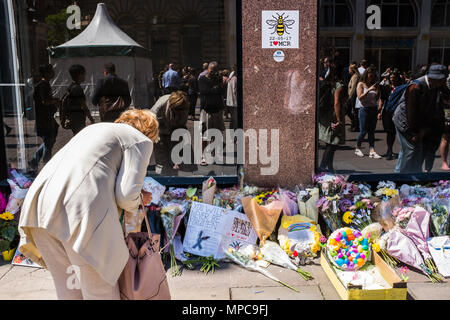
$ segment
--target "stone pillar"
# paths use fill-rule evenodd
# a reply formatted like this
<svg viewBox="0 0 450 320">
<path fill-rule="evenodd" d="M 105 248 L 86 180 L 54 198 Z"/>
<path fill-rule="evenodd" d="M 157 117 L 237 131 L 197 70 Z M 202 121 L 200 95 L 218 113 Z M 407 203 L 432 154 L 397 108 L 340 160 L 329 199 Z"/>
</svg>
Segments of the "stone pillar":
<svg viewBox="0 0 450 320">
<path fill-rule="evenodd" d="M 433 1 L 422 1 L 420 10 L 420 17 L 418 17 L 419 21 L 420 32 L 417 39 L 417 46 L 416 61 L 413 67 L 415 68 L 419 65 L 424 65 L 428 64 L 429 46 L 430 39 L 431 19 L 432 7 Z"/>
<path fill-rule="evenodd" d="M 360 1 L 358 0 L 354 2 L 355 8 L 353 18 L 355 26 L 355 33 L 353 37 L 352 52 L 352 60 L 359 62 L 365 57 L 365 36 L 364 36 L 366 28 L 366 8 L 365 1 Z"/>
<path fill-rule="evenodd" d="M 269 143 L 264 146 L 260 144 L 258 149 L 246 147 L 245 154 L 245 182 L 262 186 L 294 186 L 301 183 L 311 183 L 311 179 L 315 166 L 316 119 L 315 114 L 316 98 L 317 0 L 301 0 L 293 2 L 289 0 L 242 1 L 243 106 L 243 130 L 253 129 L 257 131 L 261 129 L 267 129 Z M 276 62 L 273 57 L 275 49 L 262 49 L 261 36 L 262 10 L 299 10 L 299 49 L 284 49 L 285 60 L 281 62 Z M 264 164 L 260 156 L 260 151 L 266 147 L 270 154 L 270 138 L 272 130 L 279 130 L 279 169 L 276 174 L 266 175 L 261 175 L 261 169 L 270 166 Z M 249 156 L 258 153 L 258 164 L 249 164 Z M 262 136 L 258 134 L 258 142 Z"/>
</svg>

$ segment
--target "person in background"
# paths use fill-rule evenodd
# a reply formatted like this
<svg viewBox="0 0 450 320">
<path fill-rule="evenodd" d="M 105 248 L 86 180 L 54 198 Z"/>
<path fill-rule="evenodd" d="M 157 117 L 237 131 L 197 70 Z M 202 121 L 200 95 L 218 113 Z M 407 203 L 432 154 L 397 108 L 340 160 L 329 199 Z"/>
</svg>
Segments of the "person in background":
<svg viewBox="0 0 450 320">
<path fill-rule="evenodd" d="M 351 125 L 350 132 L 359 132 L 359 116 L 358 114 L 359 110 L 355 109 L 356 100 L 357 98 L 356 89 L 360 79 L 360 75 L 356 63 L 351 63 L 348 69 L 351 76 L 350 80 L 348 84 L 348 91 L 347 110 L 347 114 L 351 120 Z"/>
<path fill-rule="evenodd" d="M 198 82 L 200 94 L 204 97 L 204 104 L 201 106 L 206 114 L 202 124 L 204 132 L 209 129 L 219 129 L 222 133 L 225 129 L 223 115 L 224 104 L 223 93 L 223 82 L 218 72 L 218 63 L 214 61 L 208 65 L 208 73 L 204 76 L 200 78 Z M 206 147 L 209 137 L 205 137 L 202 144 L 202 151 Z M 202 153 L 201 165 L 203 166 L 207 165 L 204 155 Z"/>
<path fill-rule="evenodd" d="M 226 69 L 219 71 L 219 75 L 222 79 L 223 83 L 223 90 L 224 90 L 223 94 L 225 106 L 225 115 L 227 119 L 230 119 L 231 115 L 231 109 L 228 107 L 227 102 L 227 92 L 229 77 L 230 71 Z"/>
<path fill-rule="evenodd" d="M 162 80 L 162 84 L 164 92 L 164 94 L 169 94 L 173 92 L 181 89 L 181 78 L 179 74 L 175 69 L 174 63 L 170 63 L 168 67 L 168 69 L 163 75 Z"/>
<path fill-rule="evenodd" d="M 47 164 L 35 179 L 24 200 L 19 221 L 19 228 L 26 242 L 21 247 L 21 252 L 35 262 L 48 269 L 53 279 L 58 299 L 69 300 L 120 300 L 118 279 L 130 257 L 119 218 L 122 209 L 135 215 L 141 204 L 141 194 L 145 205 L 151 204 L 151 194 L 141 191 L 153 148 L 153 144 L 158 138 L 158 123 L 155 116 L 148 110 L 131 109 L 126 111 L 113 123 L 98 123 L 87 127 L 74 136 Z M 76 271 L 79 286 L 68 286 L 69 275 Z"/>
<path fill-rule="evenodd" d="M 426 75 L 417 79 L 406 88 L 405 95 L 405 102 L 403 106 L 398 106 L 394 114 L 393 121 L 396 127 L 398 140 L 401 148 L 395 170 L 396 173 L 419 173 L 423 171 L 422 167 L 425 161 L 425 167 L 426 171 L 431 171 L 433 164 L 436 151 L 439 147 L 445 124 L 445 117 L 441 102 L 443 99 L 448 100 L 448 89 L 445 85 L 447 74 L 447 68 L 441 65 L 435 64 L 431 65 Z"/>
<path fill-rule="evenodd" d="M 330 57 L 325 57 L 323 60 L 323 68 L 319 75 L 319 80 L 324 80 L 328 77 L 330 69 L 332 63 Z"/>
<path fill-rule="evenodd" d="M 28 164 L 33 171 L 37 170 L 40 161 L 42 158 L 44 165 L 51 159 L 53 146 L 55 144 L 59 126 L 54 117 L 55 114 L 60 103 L 60 100 L 53 97 L 50 81 L 55 75 L 53 68 L 51 64 L 44 64 L 39 67 L 39 70 L 41 78 L 35 87 L 33 97 L 35 104 L 35 110 L 36 120 L 35 122 L 37 135 L 43 139 L 43 144 L 38 148 L 33 157 L 28 163 Z"/>
<path fill-rule="evenodd" d="M 384 129 L 386 133 L 386 139 L 387 149 L 386 154 L 382 156 L 387 158 L 385 160 L 393 160 L 394 156 L 393 150 L 393 146 L 395 142 L 396 134 L 395 126 L 392 120 L 393 113 L 385 108 L 390 96 L 399 85 L 400 87 L 403 83 L 400 71 L 394 68 L 388 75 L 388 80 L 384 86 L 380 86 L 380 101 L 382 105 L 382 109 L 379 115 L 379 119 L 381 119 L 383 124 Z"/>
<path fill-rule="evenodd" d="M 131 102 L 130 90 L 129 89 L 128 82 L 120 78 L 116 74 L 116 69 L 114 63 L 106 63 L 104 66 L 104 74 L 105 78 L 98 80 L 92 98 L 92 103 L 99 106 L 100 116 L 100 122 L 114 122 L 120 115 L 123 112 L 130 106 Z"/>
<path fill-rule="evenodd" d="M 188 119 L 189 109 L 189 97 L 184 91 L 176 91 L 174 92 L 160 97 L 150 111 L 156 116 L 159 124 L 159 133 L 160 139 L 155 146 L 155 158 L 157 165 L 162 165 L 165 174 L 175 173 L 170 170 L 166 165 L 170 164 L 173 170 L 178 170 L 180 165 L 173 163 L 171 156 L 173 146 L 178 143 L 171 140 L 172 133 L 177 129 L 187 129 L 186 124 Z"/>
<path fill-rule="evenodd" d="M 202 68 L 202 72 L 199 74 L 198 79 L 198 80 L 203 76 L 205 76 L 208 72 L 208 67 L 209 63 L 205 62 L 204 64 L 203 62 Z"/>
<path fill-rule="evenodd" d="M 236 69 L 233 65 L 232 70 L 229 80 L 228 79 L 227 95 L 226 104 L 231 114 L 231 128 L 235 130 L 238 128 L 238 124 L 237 107 L 238 106 L 237 99 L 237 78 Z"/>
<path fill-rule="evenodd" d="M 189 111 L 189 115 L 190 119 L 196 121 L 195 108 L 197 104 L 198 92 L 198 81 L 196 76 L 195 75 L 195 70 L 189 66 L 188 71 L 189 75 L 188 84 L 188 91 L 187 91 L 189 98 L 189 105 L 190 103 Z"/>
<path fill-rule="evenodd" d="M 364 59 L 360 61 L 360 65 L 358 69 L 359 74 L 362 76 L 367 68 L 368 67 L 368 63 L 367 60 Z"/>
<path fill-rule="evenodd" d="M 330 68 L 329 76 L 319 82 L 319 140 L 325 143 L 326 145 L 318 171 L 334 171 L 333 165 L 334 159 L 334 155 L 338 145 L 345 144 L 345 106 L 348 89 L 343 84 L 343 68 L 338 66 Z"/>
<path fill-rule="evenodd" d="M 362 76 L 357 88 L 357 100 L 356 104 L 358 104 L 359 108 L 360 132 L 357 138 L 357 143 L 355 153 L 358 157 L 365 157 L 361 150 L 362 141 L 368 134 L 369 146 L 370 150 L 369 155 L 370 158 L 380 159 L 382 157 L 376 153 L 374 148 L 375 142 L 375 132 L 377 123 L 378 107 L 378 102 L 380 95 L 379 86 L 377 81 L 376 68 L 368 67 Z"/>
<path fill-rule="evenodd" d="M 68 110 L 70 122 L 70 128 L 74 136 L 79 132 L 86 127 L 86 117 L 90 119 L 91 124 L 95 123 L 95 122 L 88 107 L 87 107 L 85 94 L 80 84 L 85 81 L 85 69 L 82 65 L 76 64 L 69 67 L 69 73 L 73 81 L 68 90 L 69 94 L 68 101 Z"/>
</svg>

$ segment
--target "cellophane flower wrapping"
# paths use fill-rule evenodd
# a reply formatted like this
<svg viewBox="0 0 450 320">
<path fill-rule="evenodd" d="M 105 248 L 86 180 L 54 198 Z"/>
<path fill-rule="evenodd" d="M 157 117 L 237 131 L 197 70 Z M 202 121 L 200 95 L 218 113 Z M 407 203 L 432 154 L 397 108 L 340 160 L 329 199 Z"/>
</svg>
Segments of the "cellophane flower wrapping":
<svg viewBox="0 0 450 320">
<path fill-rule="evenodd" d="M 297 202 L 300 214 L 309 218 L 317 224 L 318 220 L 319 213 L 316 204 L 319 198 L 319 188 L 308 188 L 306 189 L 297 191 Z"/>
<path fill-rule="evenodd" d="M 433 235 L 437 236 L 441 236 L 450 235 L 450 216 L 449 212 L 450 204 L 450 199 L 442 198 L 435 198 L 434 200 L 428 203 L 425 207 L 430 214 L 431 214 L 432 228 Z"/>
<path fill-rule="evenodd" d="M 279 188 L 278 192 L 279 194 L 279 199 L 283 204 L 283 214 L 286 215 L 291 216 L 299 214 L 299 210 L 297 202 L 297 194 L 289 190 Z"/>
<path fill-rule="evenodd" d="M 425 264 L 422 256 L 413 241 L 409 237 L 403 234 L 399 229 L 395 228 L 389 231 L 388 239 L 386 242 L 386 248 L 388 253 L 393 257 L 410 266 L 414 267 L 419 270 L 424 270 Z"/>
<path fill-rule="evenodd" d="M 182 200 L 173 200 L 168 202 L 163 201 L 161 211 L 161 217 L 164 228 L 166 234 L 165 239 L 166 244 L 168 243 L 172 245 L 174 237 L 178 229 L 179 225 L 187 211 L 189 207 L 189 202 Z M 166 245 L 165 252 L 169 251 L 169 249 Z"/>
<path fill-rule="evenodd" d="M 426 240 L 430 237 L 429 231 L 430 217 L 430 213 L 421 207 L 416 207 L 413 213 L 412 213 L 406 226 L 403 230 L 402 228 L 403 233 L 411 239 L 425 260 L 432 259 Z"/>
<path fill-rule="evenodd" d="M 336 195 L 332 197 L 327 196 L 323 196 L 317 200 L 316 206 L 319 212 L 324 219 L 329 229 L 333 232 L 343 226 L 342 218 L 342 214 L 339 208 L 339 204 L 340 196 Z"/>
</svg>

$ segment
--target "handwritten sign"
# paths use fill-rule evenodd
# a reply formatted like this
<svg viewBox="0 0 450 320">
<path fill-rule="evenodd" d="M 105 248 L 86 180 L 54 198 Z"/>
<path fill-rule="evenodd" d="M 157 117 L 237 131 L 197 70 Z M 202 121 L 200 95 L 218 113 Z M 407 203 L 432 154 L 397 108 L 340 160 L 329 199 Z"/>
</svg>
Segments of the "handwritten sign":
<svg viewBox="0 0 450 320">
<path fill-rule="evenodd" d="M 268 11 L 262 10 L 262 48 L 279 49 L 299 48 L 299 10 L 288 10 Z"/>
<path fill-rule="evenodd" d="M 224 251 L 231 247 L 237 248 L 256 243 L 257 236 L 245 214 L 215 206 L 197 202 L 192 202 L 189 218 L 183 245 L 184 251 L 197 255 L 206 257 L 213 255 L 215 259 L 219 259 L 224 258 Z"/>
</svg>

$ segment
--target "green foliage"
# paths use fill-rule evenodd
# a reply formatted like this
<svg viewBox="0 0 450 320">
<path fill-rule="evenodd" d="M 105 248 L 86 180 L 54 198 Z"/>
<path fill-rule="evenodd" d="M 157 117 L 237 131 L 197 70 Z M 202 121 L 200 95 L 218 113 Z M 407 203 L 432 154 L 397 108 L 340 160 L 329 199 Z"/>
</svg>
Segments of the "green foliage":
<svg viewBox="0 0 450 320">
<path fill-rule="evenodd" d="M 9 250 L 13 249 L 18 242 L 19 238 L 18 226 L 17 221 L 13 220 L 6 220 L 0 219 L 0 252 Z"/>
<path fill-rule="evenodd" d="M 70 15 L 66 11 L 66 9 L 62 9 L 59 13 L 55 14 L 49 15 L 45 18 L 45 22 L 48 27 L 48 46 L 57 46 L 62 44 L 68 41 L 76 36 L 81 33 L 82 30 L 75 29 L 73 30 L 69 30 L 66 25 L 67 20 Z"/>
</svg>

